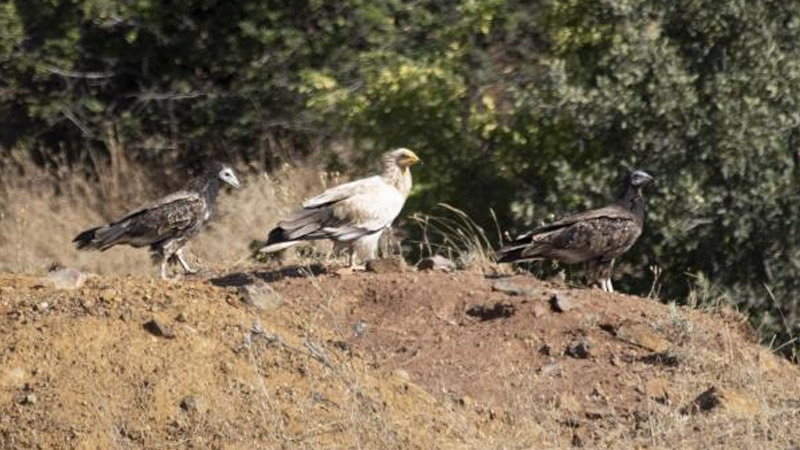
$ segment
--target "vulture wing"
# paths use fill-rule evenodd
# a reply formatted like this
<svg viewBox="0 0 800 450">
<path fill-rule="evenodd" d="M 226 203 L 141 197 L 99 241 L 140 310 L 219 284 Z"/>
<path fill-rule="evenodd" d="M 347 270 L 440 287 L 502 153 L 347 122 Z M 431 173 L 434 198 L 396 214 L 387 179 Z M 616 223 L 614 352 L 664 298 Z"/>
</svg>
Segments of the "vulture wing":
<svg viewBox="0 0 800 450">
<path fill-rule="evenodd" d="M 388 184 L 379 175 L 337 186 L 326 191 L 320 195 L 303 202 L 303 209 L 297 211 L 288 218 L 279 222 L 278 226 L 270 232 L 267 244 L 263 251 L 270 252 L 282 249 L 294 242 L 302 240 L 331 239 L 341 242 L 349 242 L 380 231 L 389 226 L 401 211 L 406 198 L 397 189 Z"/>
<path fill-rule="evenodd" d="M 204 221 L 206 206 L 205 202 L 197 192 L 179 191 L 150 204 L 129 213 L 123 217 L 107 225 L 90 229 L 81 233 L 73 240 L 78 248 L 105 250 L 117 244 L 126 244 L 136 247 L 149 246 L 171 238 L 175 238 L 185 234 Z"/>
<path fill-rule="evenodd" d="M 498 252 L 498 261 L 505 262 L 543 258 L 560 260 L 569 263 L 576 263 L 599 258 L 612 259 L 627 250 L 635 241 L 641 233 L 641 226 L 634 214 L 617 204 L 602 208 L 572 215 L 519 236 L 511 243 Z"/>
</svg>

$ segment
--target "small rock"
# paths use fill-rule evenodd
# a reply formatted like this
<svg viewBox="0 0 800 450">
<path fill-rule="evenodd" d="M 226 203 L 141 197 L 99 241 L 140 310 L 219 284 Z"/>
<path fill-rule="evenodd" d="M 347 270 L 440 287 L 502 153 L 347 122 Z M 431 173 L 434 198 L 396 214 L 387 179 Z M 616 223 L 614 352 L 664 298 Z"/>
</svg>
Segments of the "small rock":
<svg viewBox="0 0 800 450">
<path fill-rule="evenodd" d="M 31 393 L 24 395 L 20 401 L 21 404 L 26 405 L 34 405 L 36 404 L 38 400 L 36 395 L 32 393 Z"/>
<path fill-rule="evenodd" d="M 81 300 L 81 305 L 84 309 L 88 310 L 92 309 L 95 305 L 95 301 L 93 299 L 89 298 L 85 298 Z"/>
<path fill-rule="evenodd" d="M 509 415 L 502 407 L 496 407 L 494 408 L 490 408 L 488 412 L 488 416 L 490 420 L 495 420 L 502 419 L 506 422 Z"/>
<path fill-rule="evenodd" d="M 366 262 L 366 271 L 374 273 L 390 273 L 405 272 L 405 263 L 403 259 L 398 257 L 392 258 L 383 258 L 370 260 Z"/>
<path fill-rule="evenodd" d="M 34 311 L 41 312 L 42 312 L 46 311 L 49 307 L 50 306 L 48 302 L 40 302 L 42 303 L 35 304 L 33 307 Z"/>
<path fill-rule="evenodd" d="M 565 353 L 569 356 L 579 359 L 586 359 L 591 356 L 590 347 L 589 343 L 583 339 L 579 339 L 581 340 L 574 341 L 567 346 Z"/>
<path fill-rule="evenodd" d="M 367 329 L 367 325 L 364 321 L 360 320 L 358 320 L 352 327 L 354 333 L 357 337 L 361 337 L 365 334 Z"/>
<path fill-rule="evenodd" d="M 98 296 L 101 301 L 108 303 L 112 303 L 117 299 L 118 295 L 116 290 L 112 288 L 105 288 L 100 291 Z"/>
<path fill-rule="evenodd" d="M 503 293 L 513 296 L 522 296 L 531 294 L 530 290 L 516 284 L 510 282 L 506 280 L 497 280 L 492 285 L 492 290 Z"/>
<path fill-rule="evenodd" d="M 561 366 L 557 363 L 553 363 L 542 367 L 537 371 L 539 375 L 548 376 L 551 374 L 555 373 L 560 367 Z"/>
<path fill-rule="evenodd" d="M 188 413 L 197 411 L 197 399 L 193 396 L 187 396 L 181 400 L 180 404 L 180 408 L 184 411 Z"/>
<path fill-rule="evenodd" d="M 532 307 L 532 313 L 535 318 L 538 318 L 543 316 L 547 314 L 548 312 L 548 308 L 544 305 L 542 303 L 536 302 Z"/>
<path fill-rule="evenodd" d="M 652 378 L 645 383 L 644 393 L 649 398 L 663 404 L 667 404 L 670 398 L 668 388 L 668 383 L 664 379 L 658 378 Z"/>
<path fill-rule="evenodd" d="M 626 323 L 619 326 L 615 333 L 616 337 L 621 340 L 657 353 L 665 352 L 671 347 L 671 343 L 662 337 L 656 334 L 648 325 L 642 324 L 636 324 Z"/>
<path fill-rule="evenodd" d="M 132 318 L 132 311 L 128 308 L 124 308 L 120 311 L 119 315 L 119 319 L 123 321 L 124 322 L 129 322 Z"/>
<path fill-rule="evenodd" d="M 283 299 L 272 287 L 265 283 L 257 283 L 237 287 L 237 293 L 243 303 L 261 310 L 275 310 L 283 304 Z"/>
<path fill-rule="evenodd" d="M 760 412 L 760 407 L 757 400 L 745 394 L 732 390 L 712 387 L 702 393 L 689 405 L 681 410 L 684 414 L 690 413 L 705 412 L 713 410 L 720 410 L 737 416 L 748 417 L 752 416 Z"/>
<path fill-rule="evenodd" d="M 516 311 L 516 307 L 512 304 L 497 302 L 491 307 L 484 305 L 475 305 L 469 308 L 466 312 L 466 315 L 480 319 L 482 321 L 488 321 L 503 318 L 508 318 L 514 315 Z"/>
<path fill-rule="evenodd" d="M 144 324 L 143 323 L 143 328 L 147 331 L 155 336 L 162 337 L 170 339 L 175 338 L 174 332 L 169 326 L 154 318 Z"/>
<path fill-rule="evenodd" d="M 472 408 L 474 405 L 474 400 L 470 397 L 466 395 L 458 399 L 458 401 L 459 405 L 464 408 Z"/>
<path fill-rule="evenodd" d="M 86 274 L 77 269 L 71 268 L 60 268 L 50 272 L 39 281 L 41 285 L 52 287 L 56 289 L 67 290 L 72 290 L 80 288 L 85 282 L 87 278 Z"/>
<path fill-rule="evenodd" d="M 402 382 L 406 383 L 410 382 L 410 376 L 406 370 L 402 369 L 398 369 L 394 371 L 393 371 L 392 375 L 398 380 Z"/>
<path fill-rule="evenodd" d="M 450 272 L 455 271 L 457 267 L 456 263 L 449 259 L 440 255 L 434 255 L 434 256 L 422 259 L 417 265 L 417 269 L 421 271 L 430 270 L 438 270 L 446 272 Z"/>
<path fill-rule="evenodd" d="M 563 294 L 556 293 L 551 297 L 550 302 L 551 306 L 554 311 L 564 313 L 576 308 L 578 306 L 574 302 L 565 297 Z"/>
<path fill-rule="evenodd" d="M 184 323 L 188 321 L 188 317 L 186 313 L 182 311 L 175 317 L 175 320 L 181 323 Z"/>
</svg>

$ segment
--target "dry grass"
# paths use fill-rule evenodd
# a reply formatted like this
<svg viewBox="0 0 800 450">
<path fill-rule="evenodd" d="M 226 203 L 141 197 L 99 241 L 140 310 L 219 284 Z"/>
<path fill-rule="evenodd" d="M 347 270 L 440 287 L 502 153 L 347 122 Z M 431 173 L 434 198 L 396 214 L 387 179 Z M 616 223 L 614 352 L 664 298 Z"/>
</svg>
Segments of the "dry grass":
<svg viewBox="0 0 800 450">
<path fill-rule="evenodd" d="M 444 203 L 439 203 L 439 207 L 443 213 L 439 215 L 431 215 L 418 213 L 413 215 L 410 220 L 420 228 L 422 236 L 420 241 L 414 243 L 419 247 L 419 254 L 424 256 L 441 255 L 453 260 L 460 269 L 472 268 L 485 272 L 495 272 L 503 269 L 496 264 L 494 250 L 485 230 L 476 223 L 464 211 Z"/>
</svg>

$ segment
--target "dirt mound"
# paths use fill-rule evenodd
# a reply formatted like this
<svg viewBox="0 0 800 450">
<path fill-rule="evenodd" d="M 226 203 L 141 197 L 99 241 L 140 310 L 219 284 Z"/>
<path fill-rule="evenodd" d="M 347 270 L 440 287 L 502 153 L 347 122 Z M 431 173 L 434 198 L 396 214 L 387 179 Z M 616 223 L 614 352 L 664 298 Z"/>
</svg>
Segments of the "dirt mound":
<svg viewBox="0 0 800 450">
<path fill-rule="evenodd" d="M 525 277 L 492 279 L 476 273 L 366 273 L 338 276 L 311 270 L 239 273 L 205 280 L 164 283 L 151 279 L 90 277 L 83 287 L 69 291 L 42 286 L 36 278 L 3 277 L 0 285 L 0 448 L 277 448 L 452 449 L 596 447 L 601 448 L 790 448 L 800 442 L 800 431 L 791 425 L 800 418 L 800 371 L 755 343 L 743 318 L 727 311 L 704 312 L 663 305 L 647 299 L 570 288 Z"/>
</svg>

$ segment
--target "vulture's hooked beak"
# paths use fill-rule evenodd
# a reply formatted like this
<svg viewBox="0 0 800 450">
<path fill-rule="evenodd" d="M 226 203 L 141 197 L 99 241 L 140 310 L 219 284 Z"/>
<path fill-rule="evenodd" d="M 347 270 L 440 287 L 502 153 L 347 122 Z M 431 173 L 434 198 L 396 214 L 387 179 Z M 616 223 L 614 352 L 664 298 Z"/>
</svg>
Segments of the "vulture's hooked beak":
<svg viewBox="0 0 800 450">
<path fill-rule="evenodd" d="M 401 162 L 404 166 L 409 167 L 418 164 L 422 167 L 423 163 L 422 160 L 412 151 L 408 150 L 408 152 L 402 158 Z"/>
</svg>

